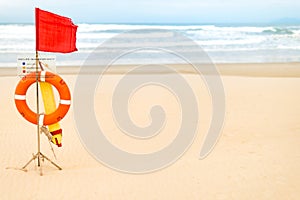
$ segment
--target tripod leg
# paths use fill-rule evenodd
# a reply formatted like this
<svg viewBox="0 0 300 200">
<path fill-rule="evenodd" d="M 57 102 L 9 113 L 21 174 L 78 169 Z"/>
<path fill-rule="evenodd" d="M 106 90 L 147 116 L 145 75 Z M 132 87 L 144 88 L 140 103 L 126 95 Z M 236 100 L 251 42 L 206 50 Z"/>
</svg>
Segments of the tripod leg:
<svg viewBox="0 0 300 200">
<path fill-rule="evenodd" d="M 41 161 L 42 155 L 39 151 L 37 158 L 38 156 L 38 165 L 40 173 L 40 176 L 43 176 L 42 168 Z"/>
<path fill-rule="evenodd" d="M 62 168 L 55 163 L 47 157 L 41 153 L 40 154 L 41 156 L 47 160 L 53 165 L 59 169 L 60 170 L 62 170 Z"/>
<path fill-rule="evenodd" d="M 40 155 L 38 155 L 37 158 L 37 162 L 39 164 L 37 164 L 39 168 L 41 166 L 40 157 Z M 38 152 L 38 154 L 39 154 L 39 153 Z"/>
<path fill-rule="evenodd" d="M 38 157 L 38 154 L 35 154 L 32 159 L 31 159 L 22 167 L 22 171 L 23 170 L 33 161 Z"/>
</svg>

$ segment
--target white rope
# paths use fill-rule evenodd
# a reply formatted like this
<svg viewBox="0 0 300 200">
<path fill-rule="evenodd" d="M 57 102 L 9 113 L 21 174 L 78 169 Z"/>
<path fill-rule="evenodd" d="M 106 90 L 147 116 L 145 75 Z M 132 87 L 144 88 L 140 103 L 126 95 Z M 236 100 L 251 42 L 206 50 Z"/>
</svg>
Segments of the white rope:
<svg viewBox="0 0 300 200">
<path fill-rule="evenodd" d="M 43 82 L 45 82 L 46 72 L 47 71 L 41 71 L 40 77 L 40 81 Z"/>
<path fill-rule="evenodd" d="M 40 126 L 43 125 L 44 121 L 44 114 L 40 114 L 39 117 L 39 122 L 38 122 Z"/>
<path fill-rule="evenodd" d="M 17 100 L 26 100 L 26 95 L 19 95 L 15 94 L 14 98 Z"/>
<path fill-rule="evenodd" d="M 71 105 L 71 100 L 62 100 L 61 98 L 60 103 L 60 104 L 67 105 Z"/>
</svg>

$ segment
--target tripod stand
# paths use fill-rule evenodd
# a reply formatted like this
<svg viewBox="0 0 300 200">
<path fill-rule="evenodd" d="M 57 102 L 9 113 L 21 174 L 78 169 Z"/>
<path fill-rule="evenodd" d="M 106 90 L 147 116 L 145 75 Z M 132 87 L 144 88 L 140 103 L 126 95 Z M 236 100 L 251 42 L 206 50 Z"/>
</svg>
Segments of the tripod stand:
<svg viewBox="0 0 300 200">
<path fill-rule="evenodd" d="M 55 163 L 42 153 L 40 149 L 40 133 L 43 132 L 47 135 L 46 130 L 47 130 L 44 126 L 44 130 L 43 128 L 40 124 L 40 119 L 39 121 L 40 116 L 39 103 L 39 70 L 38 66 L 39 66 L 38 52 L 36 51 L 36 91 L 36 95 L 37 113 L 37 153 L 33 155 L 33 157 L 20 169 L 27 172 L 26 168 L 31 162 L 37 159 L 37 166 L 39 167 L 41 176 L 43 175 L 41 161 L 45 161 L 43 160 L 45 159 L 51 163 L 53 165 L 60 170 L 62 170 L 62 168 Z"/>
<path fill-rule="evenodd" d="M 43 175 L 42 171 L 42 167 L 40 161 L 45 159 L 47 160 L 53 165 L 60 170 L 62 170 L 62 168 L 55 163 L 43 154 L 41 152 L 37 152 L 34 156 L 33 154 L 33 158 L 32 158 L 21 168 L 23 171 L 27 171 L 26 168 L 30 163 L 36 159 L 38 160 L 38 166 L 40 169 L 40 173 L 41 177 Z"/>
</svg>

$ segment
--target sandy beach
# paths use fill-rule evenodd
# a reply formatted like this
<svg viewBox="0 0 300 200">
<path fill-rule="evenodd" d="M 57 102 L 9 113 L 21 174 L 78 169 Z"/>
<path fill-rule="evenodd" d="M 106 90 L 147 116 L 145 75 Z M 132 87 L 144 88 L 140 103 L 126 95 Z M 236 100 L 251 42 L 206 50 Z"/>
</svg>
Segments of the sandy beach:
<svg viewBox="0 0 300 200">
<path fill-rule="evenodd" d="M 119 172 L 109 168 L 95 160 L 86 150 L 82 144 L 78 135 L 73 115 L 73 106 L 61 123 L 63 130 L 63 140 L 61 149 L 54 146 L 57 161 L 53 156 L 46 138 L 42 135 L 42 152 L 61 166 L 63 171 L 56 170 L 48 161 L 42 162 L 44 175 L 41 177 L 36 166 L 32 164 L 27 167 L 28 172 L 12 169 L 22 167 L 32 156 L 36 151 L 36 127 L 25 120 L 17 111 L 14 101 L 14 91 L 19 79 L 16 75 L 16 68 L 6 68 L 0 69 L 0 109 L 1 113 L 0 128 L 0 199 L 39 199 L 192 199 L 299 199 L 300 191 L 300 63 L 270 63 L 268 64 L 218 64 L 226 96 L 226 117 L 222 134 L 211 154 L 203 160 L 199 160 L 199 155 L 204 138 L 210 124 L 210 119 L 212 110 L 210 96 L 202 79 L 191 71 L 180 65 L 175 66 L 188 82 L 196 95 L 201 118 L 198 122 L 198 130 L 197 135 L 192 145 L 180 159 L 169 167 L 151 173 L 136 175 Z M 164 147 L 175 137 L 179 126 L 178 114 L 180 113 L 176 101 L 169 92 L 153 87 L 146 88 L 135 95 L 130 105 L 133 121 L 142 126 L 149 123 L 148 112 L 152 100 L 166 108 L 166 117 L 168 121 L 161 134 L 147 140 L 139 140 L 127 136 L 120 131 L 114 122 L 109 104 L 113 93 L 112 89 L 121 77 L 124 68 L 116 66 L 107 74 L 103 78 L 103 86 L 95 91 L 95 111 L 97 119 L 101 122 L 109 140 L 115 145 L 129 152 L 149 153 Z M 57 67 L 57 72 L 64 78 L 73 94 L 79 67 Z M 29 105 L 34 105 L 33 88 L 28 95 Z M 152 76 L 158 76 L 160 72 L 155 72 Z"/>
</svg>

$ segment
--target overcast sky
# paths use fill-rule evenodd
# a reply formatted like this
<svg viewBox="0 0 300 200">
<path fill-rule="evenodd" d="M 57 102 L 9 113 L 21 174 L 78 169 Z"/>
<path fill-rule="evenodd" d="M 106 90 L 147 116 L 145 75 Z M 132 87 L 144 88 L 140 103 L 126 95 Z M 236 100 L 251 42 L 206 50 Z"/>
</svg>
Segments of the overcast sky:
<svg viewBox="0 0 300 200">
<path fill-rule="evenodd" d="M 146 0 L 117 0 L 46 0 L 0 0 L 0 23 L 34 23 L 34 6 L 39 8 L 72 18 L 75 23 L 260 23 L 266 23 L 275 21 L 283 18 L 300 19 L 300 0 L 250 0 L 246 1 L 242 0 Z"/>
</svg>

